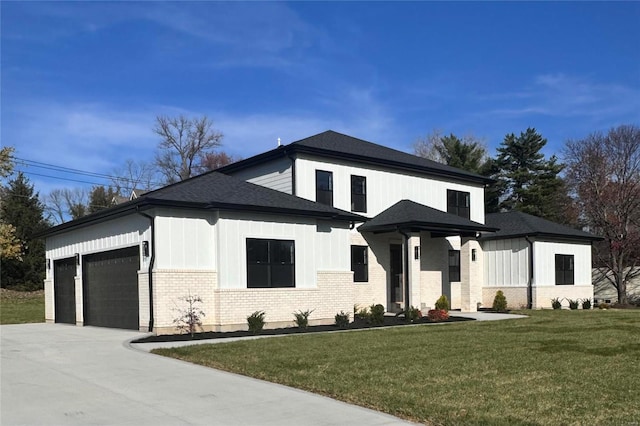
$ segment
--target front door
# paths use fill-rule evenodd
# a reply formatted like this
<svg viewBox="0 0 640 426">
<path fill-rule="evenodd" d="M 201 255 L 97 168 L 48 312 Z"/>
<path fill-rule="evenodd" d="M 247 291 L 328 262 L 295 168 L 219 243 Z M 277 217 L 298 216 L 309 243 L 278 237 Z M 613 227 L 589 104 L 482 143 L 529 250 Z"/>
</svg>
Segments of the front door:
<svg viewBox="0 0 640 426">
<path fill-rule="evenodd" d="M 402 310 L 404 301 L 403 294 L 403 269 L 402 248 L 402 244 L 390 244 L 390 281 L 389 285 L 390 291 L 390 305 L 388 309 L 391 312 L 398 312 Z"/>
</svg>

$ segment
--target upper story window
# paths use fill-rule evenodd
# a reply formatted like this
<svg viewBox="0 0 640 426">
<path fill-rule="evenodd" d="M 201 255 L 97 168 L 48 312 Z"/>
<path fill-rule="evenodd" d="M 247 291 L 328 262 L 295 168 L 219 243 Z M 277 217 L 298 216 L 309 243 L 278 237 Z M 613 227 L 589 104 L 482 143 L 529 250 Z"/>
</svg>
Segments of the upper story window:
<svg viewBox="0 0 640 426">
<path fill-rule="evenodd" d="M 447 212 L 470 220 L 470 192 L 465 192 L 453 190 L 447 190 Z"/>
<path fill-rule="evenodd" d="M 354 273 L 354 282 L 368 282 L 368 269 L 367 246 L 361 246 L 351 245 L 351 269 Z"/>
<path fill-rule="evenodd" d="M 295 287 L 295 250 L 294 241 L 290 240 L 281 240 L 259 239 L 247 238 L 246 242 L 247 256 L 247 288 Z"/>
<path fill-rule="evenodd" d="M 331 206 L 333 206 L 333 176 L 332 172 L 319 170 L 316 170 L 316 200 L 317 202 Z"/>
<path fill-rule="evenodd" d="M 449 282 L 460 282 L 461 278 L 460 265 L 460 250 L 449 250 Z"/>
<path fill-rule="evenodd" d="M 556 285 L 574 285 L 574 255 L 567 255 L 555 254 L 555 261 Z"/>
<path fill-rule="evenodd" d="M 366 186 L 366 177 L 351 175 L 351 211 L 358 212 L 367 212 Z"/>
</svg>

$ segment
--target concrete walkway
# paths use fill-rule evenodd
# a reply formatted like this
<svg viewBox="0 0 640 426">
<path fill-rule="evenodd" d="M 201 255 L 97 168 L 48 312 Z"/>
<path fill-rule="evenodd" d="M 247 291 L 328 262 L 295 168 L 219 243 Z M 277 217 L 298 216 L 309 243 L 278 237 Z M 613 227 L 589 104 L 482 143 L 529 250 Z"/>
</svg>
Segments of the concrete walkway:
<svg viewBox="0 0 640 426">
<path fill-rule="evenodd" d="M 408 424 L 397 418 L 306 392 L 131 349 L 126 342 L 142 335 L 136 332 L 92 327 L 81 327 L 52 324 L 0 325 L 1 370 L 0 425 L 279 425 L 385 425 Z"/>
</svg>

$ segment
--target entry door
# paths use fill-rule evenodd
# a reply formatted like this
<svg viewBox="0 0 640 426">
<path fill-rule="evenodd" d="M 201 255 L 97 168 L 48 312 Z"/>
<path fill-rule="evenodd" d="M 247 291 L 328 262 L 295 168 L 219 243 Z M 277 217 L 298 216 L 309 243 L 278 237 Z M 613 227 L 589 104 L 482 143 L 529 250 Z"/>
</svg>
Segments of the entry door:
<svg viewBox="0 0 640 426">
<path fill-rule="evenodd" d="M 398 311 L 402 309 L 404 300 L 403 295 L 403 268 L 402 249 L 402 245 L 398 244 L 391 244 L 390 247 L 390 305 L 389 310 L 393 312 Z"/>
<path fill-rule="evenodd" d="M 75 280 L 76 270 L 76 263 L 75 258 L 68 258 L 54 261 L 54 293 L 55 323 L 61 323 L 76 324 Z"/>
</svg>

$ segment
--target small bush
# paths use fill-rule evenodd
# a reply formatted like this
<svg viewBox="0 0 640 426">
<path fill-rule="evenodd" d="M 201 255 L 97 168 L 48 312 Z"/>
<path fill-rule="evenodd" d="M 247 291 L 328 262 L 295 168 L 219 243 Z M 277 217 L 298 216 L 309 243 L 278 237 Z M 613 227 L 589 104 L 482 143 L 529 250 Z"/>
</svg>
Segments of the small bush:
<svg viewBox="0 0 640 426">
<path fill-rule="evenodd" d="M 579 299 L 574 300 L 570 299 L 568 299 L 569 306 L 571 310 L 577 310 L 579 306 Z"/>
<path fill-rule="evenodd" d="M 298 327 L 298 328 L 302 329 L 306 329 L 308 326 L 308 319 L 311 314 L 314 310 L 301 311 L 296 312 L 293 313 L 294 317 L 294 321 Z"/>
<path fill-rule="evenodd" d="M 385 309 L 383 305 L 379 304 L 374 304 L 376 305 L 371 305 L 370 310 L 370 320 L 372 324 L 377 324 L 377 325 L 385 323 L 384 322 L 384 317 Z"/>
<path fill-rule="evenodd" d="M 507 302 L 506 298 L 501 290 L 498 290 L 495 295 L 492 307 L 494 311 L 499 312 L 506 312 L 507 310 Z"/>
<path fill-rule="evenodd" d="M 247 317 L 248 328 L 251 333 L 255 335 L 259 333 L 264 327 L 265 323 L 264 319 L 267 314 L 263 311 L 256 311 Z"/>
<path fill-rule="evenodd" d="M 422 314 L 420 310 L 412 306 L 411 305 L 408 309 L 403 312 L 404 314 L 405 321 L 408 323 L 413 323 L 418 321 L 422 318 Z"/>
<path fill-rule="evenodd" d="M 173 309 L 180 315 L 172 321 L 176 326 L 176 328 L 182 332 L 190 334 L 193 337 L 198 328 L 202 331 L 202 318 L 206 316 L 203 310 L 198 306 L 204 301 L 198 296 L 189 294 L 188 296 L 184 296 L 178 299 L 186 303 L 186 308 L 178 308 Z"/>
<path fill-rule="evenodd" d="M 371 316 L 369 311 L 367 307 L 361 308 L 359 309 L 357 305 L 355 305 L 354 308 L 354 320 L 357 319 L 364 320 L 362 321 L 370 322 L 370 318 Z"/>
<path fill-rule="evenodd" d="M 350 322 L 349 319 L 349 313 L 346 313 L 342 311 L 335 315 L 335 325 L 339 327 L 340 328 L 348 328 Z"/>
<path fill-rule="evenodd" d="M 447 311 L 443 309 L 434 309 L 428 311 L 427 317 L 430 321 L 437 322 L 446 320 L 450 317 L 449 316 Z"/>
<path fill-rule="evenodd" d="M 582 302 L 582 308 L 583 310 L 587 310 L 591 309 L 591 304 L 592 304 L 590 299 L 583 299 Z"/>
<path fill-rule="evenodd" d="M 600 309 L 609 309 L 610 307 L 610 305 L 606 303 L 602 302 L 603 303 L 598 303 L 597 307 Z"/>
<path fill-rule="evenodd" d="M 555 299 L 551 299 L 552 303 L 552 308 L 555 310 L 561 309 L 562 307 L 562 306 L 561 302 L 559 298 L 553 298 Z"/>
<path fill-rule="evenodd" d="M 441 295 L 435 304 L 435 308 L 436 310 L 440 310 L 449 311 L 450 307 L 449 302 L 446 296 L 445 295 Z"/>
</svg>

